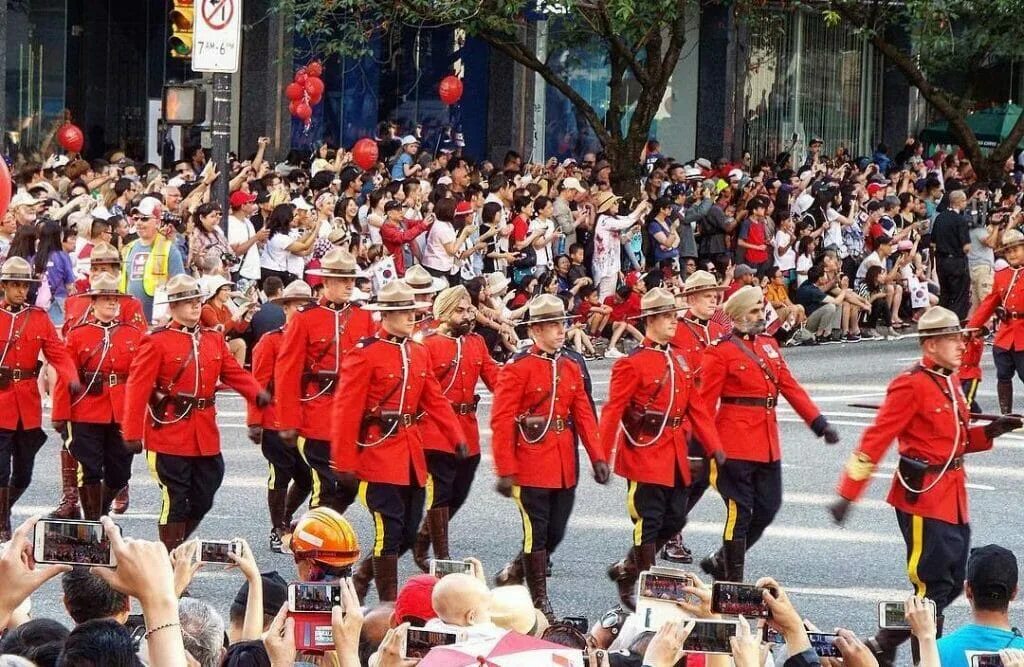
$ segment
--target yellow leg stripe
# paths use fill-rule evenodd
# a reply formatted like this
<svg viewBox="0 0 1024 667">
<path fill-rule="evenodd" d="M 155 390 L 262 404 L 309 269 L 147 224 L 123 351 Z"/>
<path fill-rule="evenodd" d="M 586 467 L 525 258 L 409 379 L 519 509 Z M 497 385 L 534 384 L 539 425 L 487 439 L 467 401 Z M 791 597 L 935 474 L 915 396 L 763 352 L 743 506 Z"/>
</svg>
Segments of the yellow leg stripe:
<svg viewBox="0 0 1024 667">
<path fill-rule="evenodd" d="M 520 512 L 523 526 L 523 552 L 528 554 L 532 552 L 532 524 L 529 516 L 521 500 L 521 486 L 514 485 L 512 491 L 512 497 L 516 504 Z"/>
<path fill-rule="evenodd" d="M 709 483 L 711 487 L 718 491 L 717 487 L 718 471 L 717 462 L 713 459 L 709 459 Z"/>
<path fill-rule="evenodd" d="M 638 485 L 635 481 L 628 481 L 627 502 L 627 508 L 630 518 L 633 522 L 634 526 L 633 535 L 633 542 L 634 546 L 639 546 L 642 544 L 643 520 L 638 513 L 635 506 L 635 495 Z"/>
<path fill-rule="evenodd" d="M 977 391 L 979 384 L 979 380 L 975 379 L 970 382 L 968 394 L 965 398 L 968 405 L 968 407 L 974 402 Z"/>
<path fill-rule="evenodd" d="M 382 555 L 384 543 L 384 528 L 383 519 L 381 514 L 370 509 L 367 502 L 367 497 L 368 483 L 365 481 L 360 481 L 358 487 L 357 494 L 357 498 L 362 505 L 369 511 L 374 522 L 375 532 L 375 537 L 373 551 L 374 558 Z"/>
<path fill-rule="evenodd" d="M 267 484 L 269 490 L 275 490 L 276 486 L 276 470 L 273 464 L 268 463 L 268 480 Z"/>
<path fill-rule="evenodd" d="M 734 500 L 730 499 L 727 502 L 727 520 L 725 526 L 723 540 L 732 540 L 738 513 L 738 507 Z"/>
<path fill-rule="evenodd" d="M 428 473 L 425 486 L 425 508 L 428 510 L 433 508 L 434 496 L 434 479 L 432 475 Z"/>
<path fill-rule="evenodd" d="M 69 421 L 66 426 L 66 437 L 63 442 L 64 449 L 68 454 L 73 456 L 70 449 L 73 437 L 72 432 L 72 423 Z M 79 487 L 83 486 L 84 482 L 84 469 L 81 463 L 76 460 L 76 485 Z"/>
<path fill-rule="evenodd" d="M 925 597 L 926 593 L 926 585 L 920 578 L 918 574 L 918 567 L 923 549 L 924 518 L 921 516 L 912 515 L 911 538 L 911 551 L 908 559 L 908 563 L 907 567 L 909 579 L 915 588 L 915 594 L 920 597 Z"/>
<path fill-rule="evenodd" d="M 306 441 L 305 437 L 299 436 L 297 439 L 297 448 L 301 457 L 311 471 L 311 495 L 309 503 L 309 508 L 314 508 L 320 506 L 320 498 L 322 483 L 319 475 L 317 471 L 309 462 L 304 452 Z"/>
<path fill-rule="evenodd" d="M 161 510 L 158 519 L 158 525 L 166 525 L 170 507 L 170 502 L 169 493 L 166 487 L 162 482 L 157 471 L 157 453 L 152 451 L 146 452 L 148 466 L 150 470 L 151 475 L 156 483 L 157 483 L 161 493 Z"/>
</svg>

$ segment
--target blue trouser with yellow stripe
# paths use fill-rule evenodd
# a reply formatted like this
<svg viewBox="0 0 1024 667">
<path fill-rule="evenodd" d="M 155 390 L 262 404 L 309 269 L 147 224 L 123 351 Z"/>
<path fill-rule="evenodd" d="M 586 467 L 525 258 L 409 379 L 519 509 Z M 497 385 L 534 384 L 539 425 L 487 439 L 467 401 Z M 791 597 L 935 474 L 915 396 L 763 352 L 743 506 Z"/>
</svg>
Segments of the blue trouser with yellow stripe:
<svg viewBox="0 0 1024 667">
<path fill-rule="evenodd" d="M 546 551 L 550 554 L 554 552 L 564 537 L 568 521 L 574 506 L 576 487 L 558 489 L 518 486 L 514 486 L 512 496 L 520 511 L 523 528 L 523 554 Z"/>
<path fill-rule="evenodd" d="M 938 615 L 963 592 L 963 583 L 966 577 L 966 566 L 969 554 L 971 533 L 969 524 L 953 524 L 940 520 L 909 514 L 897 509 L 895 514 L 906 545 L 908 575 L 916 595 L 931 598 L 935 602 Z"/>
<path fill-rule="evenodd" d="M 197 525 L 212 507 L 215 494 L 223 480 L 225 469 L 223 456 L 219 454 L 211 456 L 183 456 L 147 451 L 147 460 L 152 477 L 158 484 L 162 499 L 158 525 L 192 522 Z"/>
<path fill-rule="evenodd" d="M 297 446 L 300 453 L 310 470 L 312 485 L 309 507 L 311 509 L 321 506 L 326 506 L 342 514 L 346 511 L 355 499 L 355 490 L 339 484 L 337 475 L 331 467 L 330 456 L 330 442 L 326 440 L 308 439 L 300 436 L 297 441 Z"/>
<path fill-rule="evenodd" d="M 961 379 L 961 387 L 971 413 L 980 413 L 983 411 L 977 401 L 977 393 L 980 383 L 980 379 Z"/>
<path fill-rule="evenodd" d="M 781 461 L 759 462 L 729 459 L 721 468 L 711 461 L 710 481 L 726 502 L 727 516 L 723 534 L 723 541 L 744 540 L 747 550 L 757 542 L 780 509 L 782 501 L 782 484 Z"/>
<path fill-rule="evenodd" d="M 690 487 L 684 486 L 682 476 L 676 468 L 676 484 L 671 486 L 627 480 L 627 509 L 634 526 L 633 537 L 633 545 L 654 544 L 660 546 L 677 534 L 685 525 L 688 512 Z"/>
<path fill-rule="evenodd" d="M 376 558 L 383 556 L 399 556 L 412 547 L 422 519 L 426 494 L 425 488 L 415 485 L 400 485 L 362 481 L 358 485 L 357 495 L 360 501 L 369 511 L 374 522 L 375 536 L 372 556 Z"/>
</svg>

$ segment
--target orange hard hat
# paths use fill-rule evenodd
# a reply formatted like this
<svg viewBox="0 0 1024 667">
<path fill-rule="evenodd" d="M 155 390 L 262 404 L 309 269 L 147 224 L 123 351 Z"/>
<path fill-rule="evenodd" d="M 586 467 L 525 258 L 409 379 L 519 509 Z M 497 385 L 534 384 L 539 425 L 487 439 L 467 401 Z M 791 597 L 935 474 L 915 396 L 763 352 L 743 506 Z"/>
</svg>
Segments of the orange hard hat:
<svg viewBox="0 0 1024 667">
<path fill-rule="evenodd" d="M 309 559 L 329 566 L 342 567 L 351 565 L 359 559 L 360 551 L 357 537 L 350 523 L 338 512 L 327 507 L 319 507 L 309 511 L 300 518 L 294 528 L 289 546 L 296 560 Z"/>
</svg>

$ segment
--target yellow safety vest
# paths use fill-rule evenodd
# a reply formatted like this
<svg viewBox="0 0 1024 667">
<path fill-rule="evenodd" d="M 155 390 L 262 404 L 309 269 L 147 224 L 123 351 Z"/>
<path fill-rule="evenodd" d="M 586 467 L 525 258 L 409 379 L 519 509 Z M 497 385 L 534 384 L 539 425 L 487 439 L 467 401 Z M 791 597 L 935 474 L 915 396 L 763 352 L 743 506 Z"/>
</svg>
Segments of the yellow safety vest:
<svg viewBox="0 0 1024 667">
<path fill-rule="evenodd" d="M 155 237 L 151 251 L 144 266 L 143 285 L 145 293 L 150 296 L 154 296 L 157 288 L 168 280 L 168 274 L 169 256 L 171 245 L 169 240 L 161 234 Z M 127 294 L 128 282 L 128 274 L 130 267 L 128 261 L 132 249 L 138 241 L 138 239 L 126 245 L 122 250 L 122 266 L 120 291 Z"/>
</svg>

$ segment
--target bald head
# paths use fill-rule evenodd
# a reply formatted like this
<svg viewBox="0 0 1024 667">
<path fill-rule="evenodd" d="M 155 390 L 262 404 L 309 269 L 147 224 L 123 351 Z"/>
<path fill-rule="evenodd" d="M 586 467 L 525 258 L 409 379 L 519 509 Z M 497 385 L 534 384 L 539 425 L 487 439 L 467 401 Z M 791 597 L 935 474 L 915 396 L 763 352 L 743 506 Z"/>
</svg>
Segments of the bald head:
<svg viewBox="0 0 1024 667">
<path fill-rule="evenodd" d="M 490 622 L 489 608 L 490 600 L 490 592 L 484 583 L 475 577 L 460 572 L 444 576 L 435 586 L 432 593 L 432 606 L 442 621 L 451 625 L 463 627 Z"/>
</svg>

